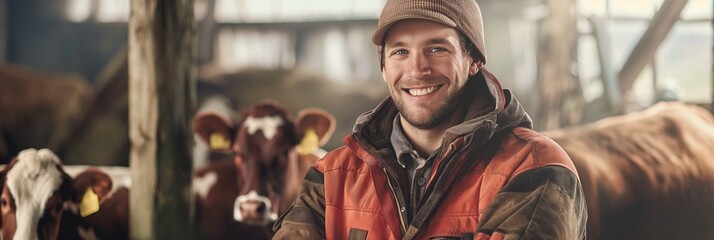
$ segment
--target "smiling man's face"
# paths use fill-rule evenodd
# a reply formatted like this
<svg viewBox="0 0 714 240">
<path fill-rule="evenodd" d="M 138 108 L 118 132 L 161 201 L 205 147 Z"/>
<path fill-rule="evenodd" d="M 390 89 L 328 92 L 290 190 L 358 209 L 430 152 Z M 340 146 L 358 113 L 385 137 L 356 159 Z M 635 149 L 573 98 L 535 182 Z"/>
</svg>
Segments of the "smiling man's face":
<svg viewBox="0 0 714 240">
<path fill-rule="evenodd" d="M 478 71 L 477 63 L 462 49 L 460 36 L 456 29 L 432 21 L 415 19 L 401 21 L 394 24 L 386 35 L 384 43 L 384 67 L 382 73 L 384 81 L 387 83 L 391 96 L 404 119 L 409 124 L 420 129 L 433 129 L 439 127 L 451 118 L 455 117 L 454 113 L 461 103 L 462 89 L 470 75 L 475 75 Z"/>
</svg>

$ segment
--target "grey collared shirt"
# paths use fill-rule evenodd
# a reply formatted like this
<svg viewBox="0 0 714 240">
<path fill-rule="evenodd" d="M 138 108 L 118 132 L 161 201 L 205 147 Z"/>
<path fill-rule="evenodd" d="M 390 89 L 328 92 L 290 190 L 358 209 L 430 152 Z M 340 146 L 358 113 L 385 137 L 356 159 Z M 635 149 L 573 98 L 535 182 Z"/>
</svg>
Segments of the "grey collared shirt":
<svg viewBox="0 0 714 240">
<path fill-rule="evenodd" d="M 409 200 L 412 211 L 409 211 L 413 214 L 418 206 L 425 189 L 426 183 L 430 176 L 432 169 L 434 160 L 438 152 L 438 150 L 433 153 L 426 159 L 418 154 L 405 135 L 401 126 L 400 118 L 400 114 L 397 114 L 393 121 L 392 130 L 390 137 L 390 141 L 395 152 L 397 161 L 407 172 L 411 196 Z"/>
</svg>

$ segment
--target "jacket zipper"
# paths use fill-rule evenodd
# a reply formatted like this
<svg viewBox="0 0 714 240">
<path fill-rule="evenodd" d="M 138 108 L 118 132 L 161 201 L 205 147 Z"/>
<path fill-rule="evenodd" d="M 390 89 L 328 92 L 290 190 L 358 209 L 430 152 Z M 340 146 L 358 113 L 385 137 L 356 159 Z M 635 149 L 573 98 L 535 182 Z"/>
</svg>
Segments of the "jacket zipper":
<svg viewBox="0 0 714 240">
<path fill-rule="evenodd" d="M 406 232 L 406 227 L 403 216 L 402 211 L 402 207 L 400 203 L 396 194 L 396 192 L 393 187 L 388 173 L 387 172 L 386 168 L 381 168 L 384 173 L 387 180 L 387 183 L 395 199 L 395 202 L 397 206 L 397 210 L 399 217 L 400 222 L 402 229 L 402 233 Z"/>
<path fill-rule="evenodd" d="M 430 177 L 426 185 L 425 184 L 425 188 L 428 188 L 432 183 L 432 182 L 437 174 L 437 172 L 441 166 L 441 163 L 447 159 L 448 158 L 450 158 L 452 153 L 455 152 L 454 150 L 456 147 L 449 145 L 446 152 L 444 152 L 440 158 L 437 158 L 437 160 L 434 165 L 431 172 Z"/>
</svg>

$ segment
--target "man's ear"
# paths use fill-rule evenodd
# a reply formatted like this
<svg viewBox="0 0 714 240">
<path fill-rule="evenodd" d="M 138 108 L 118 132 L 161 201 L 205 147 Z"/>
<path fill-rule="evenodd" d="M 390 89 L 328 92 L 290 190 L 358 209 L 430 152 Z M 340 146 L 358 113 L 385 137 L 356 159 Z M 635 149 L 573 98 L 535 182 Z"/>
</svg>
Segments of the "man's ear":
<svg viewBox="0 0 714 240">
<path fill-rule="evenodd" d="M 379 59 L 380 67 L 382 78 L 385 83 L 388 83 L 387 77 L 385 71 L 385 61 L 384 50 L 384 46 L 378 46 L 377 49 L 377 55 Z"/>
<path fill-rule="evenodd" d="M 335 117 L 331 114 L 319 108 L 308 108 L 310 109 L 305 109 L 299 112 L 296 118 L 296 135 L 301 139 L 300 144 L 303 145 L 308 145 L 312 148 L 322 146 L 328 142 L 334 132 L 336 125 Z"/>
<path fill-rule="evenodd" d="M 473 76 L 477 74 L 483 66 L 483 62 L 482 61 L 478 59 L 474 59 L 470 66 L 469 67 L 469 76 Z"/>
<path fill-rule="evenodd" d="M 71 186 L 73 194 L 72 201 L 78 202 L 82 200 L 89 188 L 93 193 L 97 195 L 99 202 L 102 202 L 108 196 L 111 191 L 113 186 L 113 182 L 110 176 L 106 173 L 98 169 L 90 167 L 79 174 L 73 178 Z"/>
<path fill-rule="evenodd" d="M 377 47 L 377 54 L 381 72 L 383 73 L 385 69 L 384 66 L 385 68 L 384 60 L 385 62 L 384 51 L 384 46 L 382 45 L 378 46 Z"/>
<path fill-rule="evenodd" d="M 212 150 L 217 150 L 221 151 L 230 150 L 234 143 L 233 142 L 235 131 L 233 123 L 227 118 L 215 113 L 209 112 L 207 113 L 201 113 L 194 118 L 193 125 L 193 131 L 198 134 L 199 138 Z"/>
</svg>

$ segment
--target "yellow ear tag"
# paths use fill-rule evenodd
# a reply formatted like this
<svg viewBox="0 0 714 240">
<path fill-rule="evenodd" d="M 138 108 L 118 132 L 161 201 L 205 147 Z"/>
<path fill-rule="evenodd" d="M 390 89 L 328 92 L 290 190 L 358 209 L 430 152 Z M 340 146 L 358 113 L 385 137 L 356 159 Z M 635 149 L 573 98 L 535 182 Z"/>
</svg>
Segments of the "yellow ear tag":
<svg viewBox="0 0 714 240">
<path fill-rule="evenodd" d="M 305 133 L 305 134 L 300 143 L 297 149 L 299 154 L 301 155 L 305 155 L 313 153 L 319 146 L 319 138 L 315 131 L 312 129 L 308 129 Z"/>
<path fill-rule="evenodd" d="M 225 136 L 219 133 L 212 133 L 209 140 L 210 144 L 210 148 L 214 150 L 225 150 L 229 149 L 230 145 L 230 141 L 224 137 Z"/>
<path fill-rule="evenodd" d="M 83 218 L 94 213 L 98 211 L 99 209 L 99 200 L 98 195 L 95 194 L 91 188 L 92 187 L 88 187 L 83 196 L 81 202 L 79 206 L 80 214 Z"/>
</svg>

